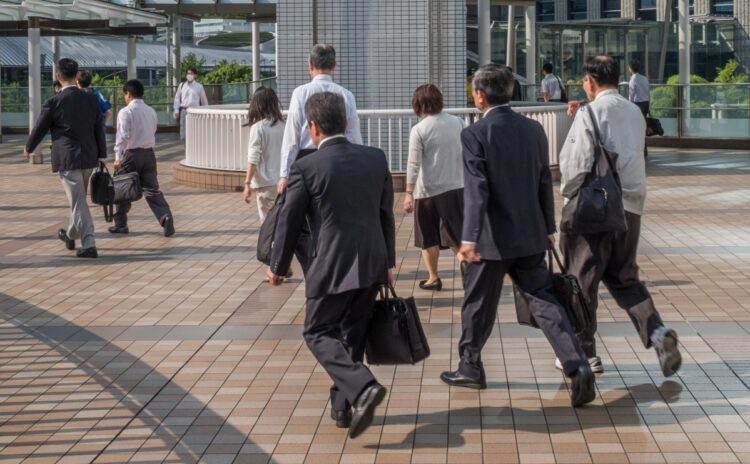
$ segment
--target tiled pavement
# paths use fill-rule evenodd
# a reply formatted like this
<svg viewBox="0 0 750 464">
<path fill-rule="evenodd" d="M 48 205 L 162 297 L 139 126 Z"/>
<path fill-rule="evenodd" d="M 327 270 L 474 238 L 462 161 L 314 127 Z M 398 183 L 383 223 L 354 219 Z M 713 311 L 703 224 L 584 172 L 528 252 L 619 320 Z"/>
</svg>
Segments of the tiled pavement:
<svg viewBox="0 0 750 464">
<path fill-rule="evenodd" d="M 398 213 L 398 292 L 416 296 L 434 353 L 423 365 L 374 368 L 390 392 L 371 430 L 352 441 L 327 418 L 328 378 L 301 341 L 303 286 L 298 277 L 276 289 L 263 283 L 264 269 L 254 258 L 258 221 L 254 206 L 245 205 L 239 193 L 206 193 L 174 185 L 169 172 L 181 155 L 181 145 L 168 135 L 159 142 L 161 182 L 175 215 L 178 234 L 166 239 L 143 201 L 134 206 L 130 236 L 109 237 L 100 210 L 96 210 L 97 243 L 102 259 L 77 261 L 53 235 L 67 216 L 64 193 L 47 166 L 25 164 L 18 137 L 0 145 L 0 463 L 154 462 L 259 463 L 423 463 L 750 462 L 750 152 L 652 150 L 649 166 L 649 194 L 640 254 L 641 270 L 665 319 L 680 332 L 685 363 L 678 377 L 662 379 L 653 353 L 642 348 L 627 318 L 604 290 L 600 316 L 601 353 L 607 370 L 598 379 L 599 396 L 593 405 L 576 411 L 570 407 L 566 383 L 552 363 L 553 353 L 538 332 L 515 325 L 512 298 L 506 291 L 500 304 L 498 325 L 484 353 L 491 388 L 481 393 L 448 388 L 437 379 L 440 372 L 455 365 L 461 295 L 454 262 L 443 256 L 444 291 L 432 294 L 414 285 L 424 274 L 417 250 L 410 243 L 414 219 Z"/>
</svg>

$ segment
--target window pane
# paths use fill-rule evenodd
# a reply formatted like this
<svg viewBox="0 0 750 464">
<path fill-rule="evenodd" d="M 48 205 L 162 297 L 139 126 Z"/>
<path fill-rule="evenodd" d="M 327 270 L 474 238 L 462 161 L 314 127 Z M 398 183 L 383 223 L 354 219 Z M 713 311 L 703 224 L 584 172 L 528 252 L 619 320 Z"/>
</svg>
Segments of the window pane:
<svg viewBox="0 0 750 464">
<path fill-rule="evenodd" d="M 554 0 L 538 0 L 537 5 L 537 20 L 542 22 L 549 21 L 554 21 L 555 11 L 554 4 Z"/>
<path fill-rule="evenodd" d="M 587 0 L 569 0 L 568 7 L 568 19 L 574 20 L 578 20 L 587 19 Z"/>
<path fill-rule="evenodd" d="M 619 18 L 621 15 L 621 0 L 601 0 L 601 18 Z"/>
<path fill-rule="evenodd" d="M 713 14 L 732 15 L 734 14 L 734 0 L 712 0 L 712 6 L 711 11 Z"/>
</svg>

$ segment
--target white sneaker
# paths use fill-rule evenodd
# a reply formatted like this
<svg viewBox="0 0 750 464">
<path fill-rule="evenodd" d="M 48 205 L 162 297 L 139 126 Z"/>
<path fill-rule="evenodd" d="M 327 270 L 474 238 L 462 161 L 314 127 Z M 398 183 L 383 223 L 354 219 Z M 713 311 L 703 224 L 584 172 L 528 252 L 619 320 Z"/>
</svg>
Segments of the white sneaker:
<svg viewBox="0 0 750 464">
<path fill-rule="evenodd" d="M 662 326 L 656 329 L 650 338 L 657 354 L 663 375 L 667 377 L 674 375 L 680 368 L 682 360 L 679 350 L 677 333 L 673 330 Z"/>
<path fill-rule="evenodd" d="M 588 359 L 589 363 L 592 373 L 598 374 L 604 372 L 603 365 L 600 356 L 596 356 Z M 564 370 L 562 364 L 558 357 L 555 360 L 555 367 L 560 370 Z"/>
</svg>

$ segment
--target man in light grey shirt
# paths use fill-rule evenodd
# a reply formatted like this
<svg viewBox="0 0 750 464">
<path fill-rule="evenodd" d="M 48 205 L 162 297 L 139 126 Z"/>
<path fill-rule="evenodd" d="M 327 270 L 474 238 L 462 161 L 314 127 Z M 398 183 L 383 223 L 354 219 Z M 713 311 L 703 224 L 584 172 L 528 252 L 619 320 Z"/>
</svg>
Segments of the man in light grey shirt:
<svg viewBox="0 0 750 464">
<path fill-rule="evenodd" d="M 629 62 L 629 71 L 631 75 L 629 83 L 629 100 L 635 104 L 642 112 L 644 119 L 650 114 L 650 101 L 649 82 L 647 77 L 640 73 L 640 69 L 641 65 L 639 60 L 634 59 Z M 648 157 L 647 148 L 644 142 L 644 157 Z"/>
<path fill-rule="evenodd" d="M 602 143 L 607 150 L 617 154 L 616 168 L 622 183 L 623 201 L 628 229 L 624 232 L 608 232 L 593 234 L 562 233 L 560 242 L 567 271 L 578 278 L 591 312 L 592 327 L 577 334 L 594 372 L 603 372 L 603 367 L 595 347 L 596 317 L 599 284 L 602 280 L 619 306 L 627 312 L 640 336 L 645 347 L 655 347 L 664 376 L 671 376 L 680 368 L 681 360 L 676 332 L 665 327 L 646 287 L 640 280 L 636 261 L 641 221 L 646 195 L 645 161 L 642 156 L 645 130 L 645 122 L 637 107 L 618 94 L 619 66 L 610 56 L 601 55 L 589 59 L 584 68 L 583 88 L 586 93 L 601 133 Z M 561 189 L 566 203 L 575 196 L 594 164 L 594 151 L 593 122 L 587 110 L 578 111 L 560 155 Z"/>
</svg>

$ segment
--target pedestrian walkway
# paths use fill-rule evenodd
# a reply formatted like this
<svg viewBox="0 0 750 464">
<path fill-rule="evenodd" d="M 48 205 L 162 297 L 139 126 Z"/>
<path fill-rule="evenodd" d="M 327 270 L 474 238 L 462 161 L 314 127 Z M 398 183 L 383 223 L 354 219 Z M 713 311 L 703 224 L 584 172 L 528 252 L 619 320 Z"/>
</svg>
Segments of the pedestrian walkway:
<svg viewBox="0 0 750 464">
<path fill-rule="evenodd" d="M 109 236 L 100 208 L 93 205 L 99 260 L 77 260 L 54 235 L 68 217 L 65 195 L 48 165 L 29 165 L 23 160 L 21 138 L 0 145 L 0 461 L 4 463 L 168 462 L 243 463 L 505 463 L 750 462 L 750 152 L 653 149 L 649 158 L 649 195 L 640 252 L 641 269 L 663 317 L 681 336 L 684 364 L 678 376 L 663 379 L 654 353 L 643 348 L 626 315 L 603 290 L 599 314 L 604 374 L 597 377 L 598 399 L 590 406 L 575 410 L 569 406 L 568 385 L 554 365 L 554 355 L 540 332 L 516 325 L 511 293 L 505 288 L 495 331 L 483 353 L 490 388 L 482 392 L 450 388 L 438 380 L 439 372 L 456 367 L 462 293 L 456 264 L 447 253 L 441 257 L 443 292 L 419 290 L 417 282 L 427 277 L 417 249 L 412 246 L 413 218 L 397 210 L 397 292 L 415 295 L 433 352 L 423 365 L 374 368 L 389 393 L 371 429 L 354 441 L 332 424 L 327 407 L 329 380 L 302 341 L 304 290 L 298 267 L 291 281 L 277 288 L 264 283 L 265 268 L 254 259 L 259 223 L 255 204 L 244 204 L 241 193 L 204 192 L 174 185 L 170 171 L 183 156 L 182 146 L 172 134 L 158 140 L 161 183 L 175 215 L 176 236 L 165 238 L 144 201 L 135 204 L 129 217 L 130 235 Z"/>
</svg>

